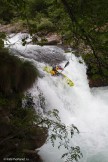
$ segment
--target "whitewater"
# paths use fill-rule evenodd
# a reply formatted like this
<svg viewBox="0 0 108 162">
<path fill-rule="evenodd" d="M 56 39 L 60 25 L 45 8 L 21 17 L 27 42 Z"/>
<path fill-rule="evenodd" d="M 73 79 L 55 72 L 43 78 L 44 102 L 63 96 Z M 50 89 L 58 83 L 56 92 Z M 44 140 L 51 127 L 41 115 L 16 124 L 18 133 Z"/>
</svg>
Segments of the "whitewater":
<svg viewBox="0 0 108 162">
<path fill-rule="evenodd" d="M 28 45 L 25 47 L 22 46 L 20 41 L 18 44 L 18 40 L 21 36 L 20 34 L 10 39 L 10 42 L 14 44 L 11 48 L 16 56 L 17 55 L 23 59 L 26 59 L 32 62 L 39 70 L 41 76 L 38 80 L 30 90 L 34 98 L 36 104 L 40 109 L 41 107 L 38 102 L 38 98 L 40 91 L 44 98 L 45 98 L 45 102 L 44 109 L 51 110 L 55 109 L 59 110 L 59 115 L 63 123 L 67 125 L 74 124 L 79 130 L 81 134 L 75 134 L 73 138 L 70 141 L 71 145 L 80 146 L 83 157 L 78 162 L 108 162 L 108 87 L 94 88 L 90 89 L 88 83 L 86 72 L 86 66 L 84 62 L 81 57 L 75 57 L 75 55 L 71 53 L 66 53 L 61 49 L 55 46 L 45 46 L 41 47 L 37 45 Z M 39 149 L 39 153 L 41 156 L 44 162 L 65 162 L 60 156 L 64 153 L 64 149 L 58 150 L 57 147 L 57 141 L 54 148 L 50 142 L 43 146 Z M 43 70 L 44 66 L 51 65 L 55 63 L 60 64 L 63 68 L 67 61 L 69 61 L 69 65 L 65 69 L 63 73 L 67 75 L 75 83 L 74 87 L 69 87 L 65 81 L 65 80 L 58 76 L 54 77 L 44 71 Z"/>
</svg>

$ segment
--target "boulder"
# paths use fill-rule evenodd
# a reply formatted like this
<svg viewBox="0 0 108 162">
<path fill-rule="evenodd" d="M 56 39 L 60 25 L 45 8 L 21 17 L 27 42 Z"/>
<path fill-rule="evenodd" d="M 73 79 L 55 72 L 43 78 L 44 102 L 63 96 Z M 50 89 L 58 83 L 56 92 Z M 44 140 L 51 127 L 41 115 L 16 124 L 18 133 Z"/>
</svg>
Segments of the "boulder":
<svg viewBox="0 0 108 162">
<path fill-rule="evenodd" d="M 50 45 L 54 45 L 61 44 L 61 37 L 56 33 L 50 33 L 46 35 L 45 38 L 47 40 L 47 44 Z"/>
</svg>

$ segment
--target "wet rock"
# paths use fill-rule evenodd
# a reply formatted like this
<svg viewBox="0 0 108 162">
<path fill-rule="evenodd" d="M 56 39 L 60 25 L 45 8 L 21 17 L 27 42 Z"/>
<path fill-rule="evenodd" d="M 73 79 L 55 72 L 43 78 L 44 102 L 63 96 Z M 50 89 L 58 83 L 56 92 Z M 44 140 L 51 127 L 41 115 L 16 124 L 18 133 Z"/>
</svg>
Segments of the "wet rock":
<svg viewBox="0 0 108 162">
<path fill-rule="evenodd" d="M 50 45 L 54 45 L 61 44 L 61 37 L 56 33 L 49 33 L 49 35 L 48 33 L 46 37 L 45 37 L 47 41 L 47 44 Z"/>
<path fill-rule="evenodd" d="M 89 79 L 89 85 L 91 88 L 94 87 L 99 87 L 108 86 L 108 80 L 101 78 L 103 79 Z"/>
<path fill-rule="evenodd" d="M 37 45 L 33 46 L 32 44 L 30 47 L 30 48 L 25 50 L 25 48 L 23 53 L 23 51 L 19 51 L 15 49 L 12 49 L 12 52 L 17 55 L 19 56 L 20 55 L 25 57 L 26 58 L 31 58 L 37 61 L 42 62 L 49 63 L 47 64 L 53 65 L 58 64 L 65 60 L 66 60 L 65 53 L 64 55 L 64 50 L 63 50 L 60 48 L 56 46 L 42 46 L 42 47 Z"/>
<path fill-rule="evenodd" d="M 27 30 L 28 29 L 24 28 L 22 24 L 18 22 L 19 23 L 5 25 L 0 25 L 0 32 L 4 32 L 8 34 L 21 32 L 24 33 L 22 32 L 27 32 Z"/>
<path fill-rule="evenodd" d="M 40 156 L 39 156 L 37 151 L 32 150 L 28 150 L 26 149 L 22 151 L 26 154 L 27 159 L 31 162 L 42 162 L 42 160 Z"/>
</svg>

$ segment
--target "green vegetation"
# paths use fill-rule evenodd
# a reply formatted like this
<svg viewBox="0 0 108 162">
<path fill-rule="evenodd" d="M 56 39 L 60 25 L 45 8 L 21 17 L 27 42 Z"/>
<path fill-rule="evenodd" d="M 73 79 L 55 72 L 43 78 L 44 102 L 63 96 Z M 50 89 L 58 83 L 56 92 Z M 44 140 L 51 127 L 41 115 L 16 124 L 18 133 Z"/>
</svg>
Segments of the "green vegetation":
<svg viewBox="0 0 108 162">
<path fill-rule="evenodd" d="M 54 31 L 54 27 L 52 22 L 49 20 L 45 18 L 41 19 L 41 22 L 37 25 L 37 29 L 38 31 L 45 30 L 46 31 L 47 30 L 49 32 L 53 32 Z"/>
<path fill-rule="evenodd" d="M 83 55 L 83 58 L 88 66 L 87 69 L 88 80 L 89 79 L 90 79 L 94 82 L 93 85 L 96 86 L 106 86 L 108 85 L 108 81 L 107 77 L 108 79 L 108 74 L 107 65 L 105 64 L 104 63 L 101 67 L 102 73 L 100 73 L 100 69 L 98 67 L 96 59 L 92 54 L 85 54 L 87 55 Z M 105 59 L 104 57 L 103 55 L 103 59 Z M 90 86 L 92 86 L 91 83 Z M 102 74 L 103 72 L 103 76 Z M 107 61 L 107 58 L 106 59 Z"/>
</svg>

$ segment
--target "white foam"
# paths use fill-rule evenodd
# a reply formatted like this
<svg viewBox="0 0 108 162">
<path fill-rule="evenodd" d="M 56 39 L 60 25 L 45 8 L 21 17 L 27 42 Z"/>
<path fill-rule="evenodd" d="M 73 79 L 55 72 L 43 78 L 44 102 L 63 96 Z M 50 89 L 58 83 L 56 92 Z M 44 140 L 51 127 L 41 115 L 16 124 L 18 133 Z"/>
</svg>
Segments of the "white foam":
<svg viewBox="0 0 108 162">
<path fill-rule="evenodd" d="M 98 88 L 90 90 L 86 74 L 86 67 L 84 63 L 81 58 L 77 58 L 69 53 L 65 55 L 67 55 L 67 59 L 71 63 L 65 68 L 64 72 L 68 77 L 72 79 L 75 85 L 74 87 L 69 87 L 62 78 L 58 77 L 53 77 L 48 74 L 44 72 L 45 77 L 38 79 L 38 81 L 31 90 L 32 93 L 35 97 L 37 94 L 37 84 L 39 88 L 42 92 L 46 100 L 46 106 L 47 110 L 58 109 L 60 113 L 61 120 L 67 125 L 72 124 L 76 125 L 80 132 L 80 135 L 76 135 L 72 140 L 70 138 L 70 143 L 80 146 L 81 150 L 83 154 L 83 158 L 78 162 L 108 162 L 108 87 L 104 88 Z M 57 148 L 58 141 L 57 140 L 54 149 L 50 143 L 44 145 L 40 150 L 40 154 L 45 162 L 63 162 L 63 159 L 60 158 L 63 153 L 65 153 L 65 151 L 63 148 L 60 152 Z M 26 47 L 27 49 L 25 53 L 25 48 L 20 45 L 17 45 L 18 50 L 22 51 L 24 53 L 24 57 L 28 55 L 30 60 L 37 64 L 37 65 L 41 72 L 46 63 L 40 63 L 34 60 L 35 55 L 34 54 L 34 49 L 39 48 L 39 50 L 51 51 L 51 47 L 42 47 L 30 45 Z M 65 65 L 66 61 L 61 64 L 61 67 Z M 79 63 L 79 60 L 82 61 L 82 64 Z"/>
</svg>

